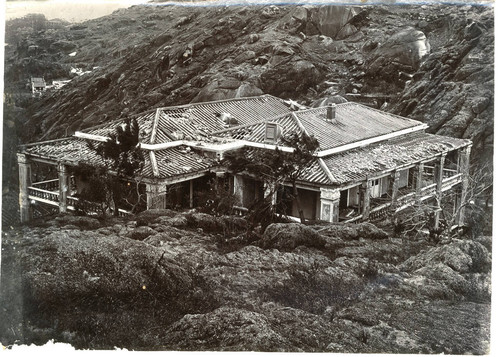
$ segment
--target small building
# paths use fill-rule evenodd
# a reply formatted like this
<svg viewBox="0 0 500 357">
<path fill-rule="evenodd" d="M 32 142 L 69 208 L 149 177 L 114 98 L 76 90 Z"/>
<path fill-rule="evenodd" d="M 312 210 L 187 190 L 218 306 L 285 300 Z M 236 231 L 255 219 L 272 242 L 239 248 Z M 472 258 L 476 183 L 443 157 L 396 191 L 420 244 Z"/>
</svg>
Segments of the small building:
<svg viewBox="0 0 500 357">
<path fill-rule="evenodd" d="M 467 178 L 471 141 L 425 133 L 427 124 L 350 102 L 318 108 L 298 108 L 281 99 L 268 95 L 263 96 L 184 105 L 157 109 L 136 116 L 140 131 L 140 147 L 145 155 L 145 166 L 138 180 L 147 197 L 147 209 L 169 207 L 175 205 L 192 207 L 202 203 L 196 201 L 196 191 L 207 190 L 207 174 L 225 174 L 231 190 L 237 198 L 236 207 L 247 208 L 258 198 L 262 196 L 267 188 L 248 175 L 229 173 L 223 162 L 224 153 L 244 147 L 260 150 L 290 150 L 281 139 L 292 133 L 303 133 L 316 138 L 320 144 L 313 161 L 296 183 L 306 219 L 333 222 L 353 222 L 377 218 L 391 211 L 404 209 L 415 202 L 430 199 L 453 189 L 459 201 L 467 189 Z M 88 147 L 87 142 L 103 142 L 124 120 L 119 120 L 77 132 L 71 137 L 24 145 L 19 153 L 21 220 L 26 221 L 31 218 L 31 203 L 51 204 L 61 212 L 74 209 L 76 200 L 72 193 L 78 191 L 78 178 L 70 178 L 69 168 L 83 162 L 95 166 L 101 158 Z M 53 177 L 35 183 L 33 167 L 41 164 L 53 167 Z M 290 203 L 286 214 L 298 217 L 297 207 Z M 284 183 L 283 190 L 291 189 L 289 183 Z M 173 186 L 178 194 L 172 195 Z"/>
<path fill-rule="evenodd" d="M 31 77 L 30 81 L 31 85 L 31 90 L 34 95 L 43 93 L 46 89 L 46 83 L 43 77 Z"/>
</svg>

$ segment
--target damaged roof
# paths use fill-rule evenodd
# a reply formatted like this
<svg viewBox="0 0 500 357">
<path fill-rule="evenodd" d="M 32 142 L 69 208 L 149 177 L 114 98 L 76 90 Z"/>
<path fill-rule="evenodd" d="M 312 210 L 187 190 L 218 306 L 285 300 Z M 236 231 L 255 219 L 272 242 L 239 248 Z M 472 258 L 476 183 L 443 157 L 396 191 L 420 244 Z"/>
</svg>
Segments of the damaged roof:
<svg viewBox="0 0 500 357">
<path fill-rule="evenodd" d="M 231 124 L 226 123 L 221 117 L 222 113 L 228 115 L 237 126 L 259 123 L 268 118 L 280 116 L 291 112 L 291 108 L 284 100 L 268 95 L 261 96 L 200 103 L 195 103 L 179 106 L 161 108 L 139 115 L 135 117 L 139 125 L 140 131 L 140 142 L 150 144 L 157 144 L 179 140 L 202 140 L 209 141 L 212 133 L 229 128 Z M 125 119 L 109 122 L 104 124 L 83 130 L 84 133 L 102 136 L 107 136 L 115 130 L 116 126 L 125 123 Z"/>
<path fill-rule="evenodd" d="M 335 185 L 340 185 L 365 179 L 368 176 L 374 176 L 378 173 L 388 170 L 394 170 L 398 167 L 414 164 L 433 157 L 442 153 L 460 148 L 470 144 L 470 140 L 459 139 L 448 137 L 424 133 L 417 133 L 410 135 L 393 139 L 393 140 L 351 150 L 331 155 L 323 158 L 326 165 L 330 171 Z"/>
<path fill-rule="evenodd" d="M 144 150 L 144 166 L 143 171 L 139 174 L 147 178 L 169 179 L 181 175 L 187 175 L 207 171 L 218 166 L 218 162 L 214 159 L 207 157 L 184 145 L 156 151 L 148 150 Z M 70 165 L 75 165 L 83 163 L 95 166 L 106 165 L 105 161 L 93 150 L 89 146 L 87 140 L 72 137 L 59 140 L 56 140 L 25 146 L 23 152 L 32 156 L 44 159 L 54 160 L 60 162 Z"/>
<path fill-rule="evenodd" d="M 383 112 L 357 103 L 348 102 L 336 105 L 335 112 L 335 118 L 331 121 L 327 121 L 327 107 L 307 109 L 288 113 L 279 118 L 270 118 L 260 123 L 237 127 L 214 133 L 221 136 L 261 143 L 265 141 L 265 129 L 267 121 L 279 124 L 282 130 L 281 136 L 285 136 L 293 132 L 305 131 L 308 135 L 313 136 L 319 141 L 319 151 L 331 149 L 392 133 L 413 128 L 423 130 L 422 122 Z M 278 139 L 277 143 L 283 143 Z"/>
</svg>

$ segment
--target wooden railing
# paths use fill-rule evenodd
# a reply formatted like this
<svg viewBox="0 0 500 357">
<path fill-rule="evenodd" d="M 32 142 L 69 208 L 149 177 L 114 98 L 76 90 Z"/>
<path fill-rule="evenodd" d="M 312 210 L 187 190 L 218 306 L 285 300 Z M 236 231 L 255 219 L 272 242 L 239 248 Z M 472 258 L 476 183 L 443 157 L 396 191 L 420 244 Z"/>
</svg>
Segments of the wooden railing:
<svg viewBox="0 0 500 357">
<path fill-rule="evenodd" d="M 458 174 L 456 174 L 445 179 L 443 179 L 442 186 L 442 190 L 445 191 L 458 184 L 462 181 L 462 174 L 460 173 Z"/>
<path fill-rule="evenodd" d="M 343 221 L 343 223 L 356 223 L 361 222 L 361 221 L 363 217 L 362 215 L 358 215 L 358 216 L 353 217 L 347 220 Z"/>
<path fill-rule="evenodd" d="M 58 191 L 59 189 L 59 180 L 57 179 L 51 179 L 53 180 L 49 180 L 32 183 L 32 187 L 39 189 L 50 191 Z"/>
<path fill-rule="evenodd" d="M 454 176 L 458 174 L 457 170 L 449 169 L 443 169 L 443 176 L 444 178 L 448 178 Z"/>
<path fill-rule="evenodd" d="M 376 207 L 372 210 L 371 210 L 369 215 L 369 219 L 375 219 L 379 218 L 384 217 L 390 212 L 391 208 L 391 203 L 389 202 Z"/>
<path fill-rule="evenodd" d="M 28 193 L 29 199 L 34 201 L 39 202 L 53 206 L 58 207 L 59 205 L 59 191 L 51 191 L 34 187 L 28 187 Z M 70 211 L 76 211 L 77 207 L 80 208 L 87 213 L 92 215 L 101 214 L 102 212 L 101 207 L 99 204 L 87 201 L 83 201 L 79 200 L 79 198 L 71 196 L 67 196 L 67 209 Z M 118 215 L 122 217 L 128 216 L 132 213 L 123 209 L 118 209 Z M 42 181 L 41 184 L 45 184 Z"/>
<path fill-rule="evenodd" d="M 59 206 L 59 191 L 55 192 L 42 189 L 34 187 L 29 187 L 28 189 L 28 193 L 29 199 L 42 202 L 48 204 L 55 206 Z"/>
<path fill-rule="evenodd" d="M 248 212 L 248 208 L 237 206 L 233 206 L 232 209 L 232 214 L 238 216 L 245 216 Z"/>
</svg>

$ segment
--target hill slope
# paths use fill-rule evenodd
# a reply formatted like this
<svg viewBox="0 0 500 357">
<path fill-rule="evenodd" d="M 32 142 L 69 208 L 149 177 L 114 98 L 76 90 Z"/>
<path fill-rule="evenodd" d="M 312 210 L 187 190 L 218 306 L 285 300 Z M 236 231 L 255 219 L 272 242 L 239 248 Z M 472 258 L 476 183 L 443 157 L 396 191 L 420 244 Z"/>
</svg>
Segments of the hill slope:
<svg viewBox="0 0 500 357">
<path fill-rule="evenodd" d="M 78 129 L 154 107 L 267 93 L 308 103 L 323 96 L 339 94 L 356 100 L 359 95 L 376 95 L 369 104 L 380 105 L 386 100 L 396 102 L 391 111 L 430 122 L 432 130 L 464 137 L 488 137 L 491 125 L 482 122 L 492 119 L 487 99 L 477 105 L 481 111 L 480 119 L 474 119 L 478 114 L 461 108 L 465 95 L 475 96 L 472 91 L 455 95 L 464 85 L 476 88 L 478 98 L 492 98 L 492 61 L 493 11 L 485 6 L 418 6 L 282 6 L 214 7 L 136 6 L 116 11 L 112 15 L 77 25 L 28 33 L 7 51 L 6 79 L 10 83 L 21 82 L 31 75 L 44 75 L 48 79 L 64 77 L 71 67 L 91 72 L 73 79 L 64 89 L 49 94 L 27 106 L 28 132 L 24 140 L 38 140 L 69 134 Z M 450 103 L 450 95 L 455 97 L 456 105 L 442 114 L 444 103 Z M 471 129 L 468 125 L 479 121 L 481 129 Z M 484 68 L 480 75 L 468 75 L 476 72 L 476 67 Z M 416 73 L 410 85 L 404 83 Z M 464 125 L 461 129 L 441 130 Z M 460 112 L 462 118 L 456 119 L 455 114 Z M 446 124 L 453 116 L 454 124 Z M 430 49 L 431 55 L 422 57 Z M 456 75 L 448 75 L 451 69 Z"/>
</svg>

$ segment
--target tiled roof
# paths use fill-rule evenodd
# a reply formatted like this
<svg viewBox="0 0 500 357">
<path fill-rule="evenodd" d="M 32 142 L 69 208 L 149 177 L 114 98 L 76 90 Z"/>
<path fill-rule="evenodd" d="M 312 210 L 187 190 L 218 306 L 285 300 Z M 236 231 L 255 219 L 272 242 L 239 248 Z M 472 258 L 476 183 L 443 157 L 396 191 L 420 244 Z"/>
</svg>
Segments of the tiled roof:
<svg viewBox="0 0 500 357">
<path fill-rule="evenodd" d="M 324 185 L 331 185 L 332 183 L 327 174 L 323 169 L 320 164 L 318 158 L 314 158 L 310 165 L 303 170 L 302 174 L 298 177 L 298 181 L 304 183 L 308 183 Z M 247 149 L 246 153 L 248 158 L 252 159 L 257 151 L 265 149 L 254 148 L 250 148 L 252 149 Z"/>
<path fill-rule="evenodd" d="M 139 138 L 142 143 L 149 143 L 150 141 L 155 116 L 155 112 L 146 113 L 136 117 L 137 122 L 139 126 Z M 110 134 L 115 132 L 117 126 L 125 123 L 124 118 L 119 120 L 111 121 L 106 123 L 83 130 L 82 131 L 89 134 L 107 137 Z"/>
<path fill-rule="evenodd" d="M 217 113 L 228 113 L 237 121 L 238 125 L 245 125 L 257 123 L 269 118 L 283 115 L 291 111 L 290 107 L 281 99 L 268 95 L 264 95 L 256 97 L 240 98 L 213 102 L 195 103 L 181 106 L 160 108 L 155 111 L 142 114 L 136 117 L 140 128 L 140 142 L 156 144 L 183 139 L 192 140 L 206 139 L 213 132 L 227 129 L 228 125 L 216 116 Z M 119 120 L 83 130 L 84 133 L 105 136 L 114 131 L 117 126 L 125 122 L 125 120 Z M 157 126 L 153 125 L 158 111 Z M 151 142 L 153 131 L 155 139 Z"/>
<path fill-rule="evenodd" d="M 334 121 L 331 123 L 326 121 L 327 107 L 308 109 L 295 112 L 295 113 L 308 134 L 313 136 L 320 142 L 320 150 L 325 150 L 394 132 L 417 126 L 422 124 L 421 122 L 405 118 L 364 106 L 357 103 L 349 102 L 336 105 L 336 113 Z"/>
<path fill-rule="evenodd" d="M 26 146 L 23 151 L 28 154 L 39 157 L 56 161 L 69 163 L 74 162 L 82 162 L 90 164 L 102 165 L 104 162 L 100 156 L 98 155 L 90 148 L 85 140 L 76 138 L 66 138 L 66 139 L 44 142 Z"/>
<path fill-rule="evenodd" d="M 159 175 L 155 176 L 153 170 L 150 154 L 147 150 L 143 150 L 145 162 L 142 174 L 144 177 L 165 179 L 180 175 L 184 175 L 201 171 L 207 170 L 218 165 L 215 160 L 208 158 L 185 146 L 179 146 L 171 148 L 157 151 L 154 153 L 158 167 Z M 90 148 L 85 140 L 77 138 L 68 138 L 68 139 L 53 141 L 25 147 L 24 152 L 31 155 L 43 158 L 70 164 L 86 163 L 95 166 L 104 164 L 103 159 Z"/>
<path fill-rule="evenodd" d="M 31 78 L 31 82 L 37 87 L 45 86 L 46 84 L 45 80 L 43 78 L 35 77 L 33 78 Z"/>
<path fill-rule="evenodd" d="M 467 140 L 453 138 L 423 133 L 420 133 L 410 136 L 401 137 L 393 140 L 336 154 L 323 158 L 334 179 L 335 185 L 340 185 L 365 179 L 369 175 L 374 175 L 385 170 L 392 170 L 400 166 L 411 164 L 430 158 L 442 152 L 459 148 L 468 144 Z"/>
<path fill-rule="evenodd" d="M 166 178 L 193 173 L 206 171 L 218 165 L 216 160 L 208 158 L 186 146 L 178 146 L 163 150 L 155 151 L 154 153 L 158 168 L 159 173 L 158 178 Z M 144 169 L 145 176 L 153 176 L 152 169 L 149 158 L 146 162 L 150 165 L 146 165 Z"/>
<path fill-rule="evenodd" d="M 265 136 L 266 122 L 260 122 L 260 123 L 236 127 L 231 129 L 227 129 L 221 132 L 214 133 L 214 135 L 235 139 L 256 142 L 265 142 Z M 300 128 L 295 118 L 291 115 L 285 115 L 280 117 L 274 118 L 268 121 L 275 123 L 278 123 L 282 131 L 281 133 L 281 137 L 286 136 L 291 133 L 300 131 Z M 282 141 L 278 139 L 278 144 L 282 144 Z"/>
</svg>

